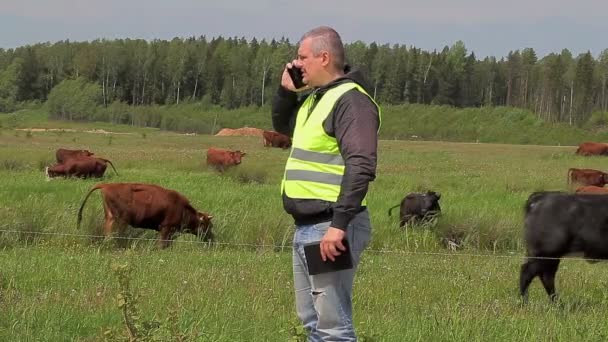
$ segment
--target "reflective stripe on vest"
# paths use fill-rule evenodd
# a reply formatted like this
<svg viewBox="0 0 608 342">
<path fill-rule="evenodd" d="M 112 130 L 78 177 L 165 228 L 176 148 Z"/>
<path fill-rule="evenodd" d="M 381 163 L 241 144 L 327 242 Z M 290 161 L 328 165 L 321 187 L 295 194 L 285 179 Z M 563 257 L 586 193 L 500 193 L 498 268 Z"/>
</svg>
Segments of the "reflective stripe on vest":
<svg viewBox="0 0 608 342">
<path fill-rule="evenodd" d="M 328 117 L 340 97 L 352 89 L 356 89 L 369 96 L 362 87 L 353 82 L 347 82 L 328 90 L 314 106 L 316 97 L 314 92 L 307 98 L 298 111 L 292 144 L 292 149 L 287 162 L 281 188 L 288 197 L 299 199 L 318 199 L 332 202 L 336 202 L 339 195 L 345 168 L 343 159 L 339 151 L 339 147 L 336 139 L 326 134 L 323 125 L 324 120 Z M 380 107 L 370 98 L 378 109 L 380 115 Z M 362 205 L 367 204 L 364 198 Z"/>
</svg>

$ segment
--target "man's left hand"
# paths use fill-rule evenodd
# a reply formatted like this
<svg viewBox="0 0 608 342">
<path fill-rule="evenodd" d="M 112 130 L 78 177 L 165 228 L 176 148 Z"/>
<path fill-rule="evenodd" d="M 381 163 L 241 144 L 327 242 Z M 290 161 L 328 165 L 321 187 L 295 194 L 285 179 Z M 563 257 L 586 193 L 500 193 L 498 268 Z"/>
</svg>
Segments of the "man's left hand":
<svg viewBox="0 0 608 342">
<path fill-rule="evenodd" d="M 329 227 L 322 239 L 320 245 L 321 256 L 323 261 L 326 261 L 326 259 L 330 259 L 332 262 L 335 261 L 335 256 L 341 255 L 341 251 L 345 251 L 346 247 L 343 245 L 342 240 L 344 239 L 345 233 L 343 230 L 333 227 Z"/>
</svg>

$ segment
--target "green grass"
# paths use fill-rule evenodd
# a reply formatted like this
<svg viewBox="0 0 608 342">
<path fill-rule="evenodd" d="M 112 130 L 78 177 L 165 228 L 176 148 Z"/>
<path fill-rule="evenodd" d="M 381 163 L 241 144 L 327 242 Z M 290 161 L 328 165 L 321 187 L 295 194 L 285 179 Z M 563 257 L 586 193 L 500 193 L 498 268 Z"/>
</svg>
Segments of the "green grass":
<svg viewBox="0 0 608 342">
<path fill-rule="evenodd" d="M 117 281 L 110 268 L 111 263 L 128 263 L 132 269 L 130 273 L 132 291 L 138 296 L 141 319 L 163 321 L 173 310 L 177 312 L 177 325 L 191 336 L 203 335 L 203 341 L 287 341 L 297 323 L 293 303 L 290 253 L 202 249 L 197 246 L 181 245 L 170 250 L 162 251 L 143 249 L 119 251 L 77 247 L 14 248 L 0 253 L 0 302 L 3 308 L 3 318 L 0 322 L 0 339 L 10 341 L 44 340 L 49 341 L 77 340 L 84 341 L 101 341 L 103 330 L 114 329 L 125 335 L 116 297 L 120 290 Z M 360 335 L 376 341 L 491 341 L 496 340 L 521 341 L 604 341 L 608 335 L 608 329 L 604 321 L 608 299 L 605 289 L 608 281 L 605 265 L 590 265 L 577 261 L 565 261 L 558 275 L 558 286 L 563 298 L 561 305 L 550 305 L 538 283 L 531 288 L 531 304 L 521 307 L 516 290 L 519 258 L 499 259 L 463 256 L 427 256 L 367 252 L 362 260 L 355 284 L 355 324 Z"/>
<path fill-rule="evenodd" d="M 124 335 L 124 323 L 115 297 L 121 291 L 109 265 L 117 261 L 131 264 L 131 286 L 139 298 L 138 306 L 143 320 L 165 321 L 175 309 L 179 328 L 190 336 L 204 335 L 199 340 L 222 341 L 284 341 L 293 335 L 292 329 L 298 325 L 293 306 L 290 245 L 293 231 L 291 218 L 283 212 L 278 186 L 288 151 L 264 148 L 260 137 L 239 137 L 189 136 L 152 130 L 130 134 L 109 135 L 78 132 L 30 132 L 0 129 L 0 229 L 12 232 L 0 232 L 0 340 L 15 341 L 42 340 L 56 341 L 71 340 L 92 341 L 103 340 L 103 331 L 110 329 Z M 608 328 L 602 321 L 606 313 L 608 275 L 603 264 L 591 265 L 577 261 L 565 261 L 558 275 L 557 287 L 563 298 L 562 305 L 550 306 L 538 280 L 532 284 L 530 306 L 519 307 L 517 282 L 523 251 L 521 240 L 523 202 L 533 190 L 566 190 L 566 171 L 570 167 L 608 168 L 608 159 L 574 156 L 575 147 L 431 142 L 380 141 L 378 174 L 368 198 L 373 228 L 373 240 L 362 261 L 355 288 L 355 327 L 368 340 L 387 341 L 428 340 L 606 340 Z M 214 247 L 198 244 L 194 236 L 180 236 L 171 249 L 161 251 L 154 248 L 155 231 L 129 229 L 125 236 L 145 239 L 121 243 L 105 242 L 84 235 L 99 235 L 103 216 L 99 194 L 91 197 L 85 209 L 83 228 L 76 230 L 76 214 L 87 189 L 99 182 L 150 182 L 174 189 L 187 196 L 196 208 L 214 215 L 216 239 L 223 244 Z M 53 162 L 55 148 L 87 148 L 115 163 L 119 176 L 108 170 L 103 180 L 44 180 L 43 167 Z M 397 217 L 388 218 L 387 209 L 398 203 L 406 193 L 430 189 L 441 192 L 443 214 L 435 226 L 399 230 Z M 204 168 L 204 150 L 211 146 L 240 149 L 249 153 L 238 168 L 222 176 Z M 454 253 L 443 248 L 444 237 L 458 236 L 462 251 Z M 80 123 L 78 129 L 100 128 L 94 124 Z M 125 126 L 108 126 L 106 130 L 118 132 Z M 466 256 L 479 253 L 496 255 L 492 257 Z M 272 245 L 277 247 L 256 247 L 251 245 Z"/>
<path fill-rule="evenodd" d="M 106 122 L 84 122 L 72 121 L 48 120 L 48 114 L 43 107 L 31 109 L 25 109 L 9 114 L 0 113 L 0 128 L 11 129 L 17 129 L 24 130 L 19 133 L 25 134 L 29 128 L 36 129 L 60 130 L 53 133 L 60 135 L 64 133 L 61 129 L 67 131 L 74 130 L 78 131 L 85 130 L 103 130 L 123 133 L 138 134 L 158 131 L 158 128 L 153 128 L 125 125 L 116 125 Z"/>
<path fill-rule="evenodd" d="M 0 178 L 7 180 L 0 191 L 0 203 L 6 210 L 0 212 L 0 226 L 15 229 L 36 229 L 48 232 L 77 233 L 75 226 L 76 212 L 87 190 L 100 180 L 54 180 L 48 183 L 43 175 L 44 166 L 52 163 L 55 149 L 60 147 L 88 149 L 114 162 L 119 175 L 108 169 L 104 181 L 153 183 L 177 190 L 190 198 L 196 208 L 213 214 L 217 233 L 221 241 L 232 243 L 267 244 L 286 244 L 289 240 L 291 218 L 282 211 L 279 184 L 288 151 L 264 148 L 258 137 L 233 137 L 187 136 L 162 132 L 151 132 L 144 137 L 140 135 L 107 135 L 73 132 L 59 134 L 52 132 L 34 132 L 31 137 L 5 130 L 0 137 Z M 567 167 L 589 167 L 603 169 L 607 161 L 600 158 L 586 158 L 573 156 L 573 147 L 554 147 L 418 142 L 383 141 L 380 145 L 378 176 L 371 186 L 369 204 L 375 229 L 373 248 L 408 248 L 432 250 L 441 246 L 441 236 L 455 231 L 465 235 L 462 242 L 465 247 L 498 250 L 520 250 L 521 205 L 530 192 L 545 189 L 565 189 Z M 407 192 L 431 189 L 442 193 L 443 216 L 432 230 L 417 229 L 404 233 L 398 227 L 396 217 L 387 217 L 387 209 L 398 203 Z M 240 167 L 222 176 L 204 167 L 204 152 L 210 145 L 244 150 L 248 153 Z M 94 196 L 85 209 L 86 230 L 97 231 L 95 218 L 101 218 L 98 196 Z M 62 238 L 43 237 L 50 243 L 62 244 Z M 12 244 L 9 236 L 0 239 L 0 244 Z M 30 213 L 36 207 L 35 216 Z"/>
<path fill-rule="evenodd" d="M 283 212 L 279 190 L 280 181 L 288 151 L 264 148 L 259 137 L 217 137 L 204 135 L 190 136 L 151 130 L 145 134 L 98 134 L 79 132 L 32 132 L 29 136 L 18 130 L 0 130 L 0 177 L 5 180 L 0 192 L 0 227 L 21 230 L 35 230 L 75 234 L 98 232 L 101 218 L 99 195 L 94 196 L 85 209 L 85 224 L 81 232 L 75 229 L 76 212 L 87 190 L 98 182 L 145 182 L 158 184 L 181 192 L 191 200 L 195 207 L 214 216 L 216 234 L 221 241 L 231 243 L 266 244 L 282 245 L 289 244 L 291 218 Z M 380 142 L 377 178 L 371 185 L 368 199 L 375 231 L 372 244 L 374 248 L 433 250 L 440 248 L 446 236 L 459 235 L 461 247 L 496 251 L 507 250 L 522 251 L 520 235 L 523 202 L 532 191 L 566 189 L 566 172 L 569 167 L 586 167 L 606 170 L 608 159 L 576 157 L 572 146 L 554 147 L 546 146 L 392 141 L 384 140 Z M 111 160 L 117 168 L 119 175 L 108 169 L 104 180 L 45 180 L 42 169 L 53 162 L 54 152 L 59 147 L 88 149 Z M 429 229 L 414 229 L 405 233 L 398 228 L 397 217 L 388 218 L 387 210 L 401 200 L 407 192 L 428 190 L 440 191 L 443 214 L 437 224 Z M 204 151 L 211 146 L 240 149 L 248 153 L 240 167 L 222 175 L 207 169 L 204 164 Z M 39 238 L 51 244 L 61 245 L 65 239 L 51 236 Z M 13 245 L 13 235 L 0 237 L 0 245 Z M 150 235 L 154 233 L 141 230 L 139 234 Z"/>
<path fill-rule="evenodd" d="M 605 126 L 608 121 L 608 112 L 594 112 L 589 121 L 580 126 L 571 126 L 566 123 L 555 123 L 545 122 L 532 112 L 524 109 L 509 107 L 458 108 L 448 106 L 409 104 L 394 106 L 382 105 L 382 127 L 380 133 L 381 138 L 389 140 L 436 141 L 525 144 L 558 145 L 576 145 L 583 141 L 608 141 L 608 131 Z M 186 132 L 196 132 L 202 134 L 216 134 L 221 128 L 256 127 L 269 130 L 272 126 L 269 106 L 259 107 L 247 107 L 231 110 L 199 103 L 164 106 L 129 106 L 125 104 L 113 104 L 106 108 L 99 107 L 90 109 L 85 117 L 89 121 L 99 121 L 94 123 L 68 122 L 46 119 L 54 117 L 49 115 L 45 105 L 32 105 L 12 114 L 0 114 L 0 127 L 11 128 L 23 128 L 38 127 L 80 129 L 91 126 L 98 128 L 120 132 L 135 132 L 139 134 L 160 129 L 167 131 Z M 126 123 L 129 125 L 111 125 L 109 121 Z M 156 127 L 144 129 L 143 126 Z"/>
</svg>

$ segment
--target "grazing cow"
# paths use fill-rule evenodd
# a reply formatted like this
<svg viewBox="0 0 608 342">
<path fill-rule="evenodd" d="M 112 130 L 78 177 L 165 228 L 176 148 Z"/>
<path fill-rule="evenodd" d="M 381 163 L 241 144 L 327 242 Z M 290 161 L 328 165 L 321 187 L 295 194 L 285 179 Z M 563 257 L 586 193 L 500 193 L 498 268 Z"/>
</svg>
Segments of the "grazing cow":
<svg viewBox="0 0 608 342">
<path fill-rule="evenodd" d="M 571 183 L 579 183 L 583 185 L 589 185 L 602 187 L 606 184 L 608 184 L 608 174 L 604 172 L 598 170 L 590 169 L 584 169 L 570 168 L 568 171 L 568 185 Z"/>
<path fill-rule="evenodd" d="M 608 155 L 608 144 L 602 143 L 589 142 L 585 142 L 580 144 L 576 151 L 576 154 L 584 156 L 591 156 Z"/>
<path fill-rule="evenodd" d="M 426 193 L 410 193 L 402 199 L 401 203 L 389 209 L 388 214 L 390 217 L 393 209 L 400 206 L 400 227 L 404 227 L 406 224 L 427 221 L 440 214 L 441 210 L 439 203 L 439 200 L 442 194 L 431 191 L 427 191 Z"/>
<path fill-rule="evenodd" d="M 56 152 L 56 157 L 57 163 L 63 163 L 69 159 L 77 158 L 82 157 L 89 157 L 95 154 L 87 150 L 72 150 L 60 148 Z"/>
<path fill-rule="evenodd" d="M 525 303 L 528 298 L 528 288 L 531 282 L 538 275 L 551 301 L 556 299 L 555 284 L 555 277 L 561 258 L 566 255 L 574 253 L 583 255 L 586 259 L 608 259 L 608 196 L 602 195 L 578 194 L 571 194 L 560 192 L 537 192 L 530 195 L 525 205 L 525 219 L 524 238 L 528 257 L 525 263 L 521 266 L 520 277 L 520 293 Z"/>
<path fill-rule="evenodd" d="M 234 151 L 216 148 L 208 148 L 207 153 L 206 162 L 208 167 L 212 167 L 221 172 L 222 172 L 228 168 L 234 166 L 241 164 L 241 158 L 247 154 L 238 150 Z"/>
<path fill-rule="evenodd" d="M 72 177 L 87 178 L 91 177 L 100 178 L 104 175 L 108 163 L 110 164 L 116 174 L 118 174 L 112 162 L 104 158 L 86 157 L 82 157 L 75 159 L 69 159 L 65 162 L 61 164 L 56 164 L 45 169 L 45 173 L 48 179 L 61 176 L 66 177 Z"/>
<path fill-rule="evenodd" d="M 159 231 L 159 237 L 158 244 L 161 249 L 167 247 L 171 244 L 174 233 L 179 232 L 190 233 L 202 238 L 205 242 L 213 240 L 211 215 L 200 212 L 193 208 L 187 198 L 176 191 L 151 184 L 131 183 L 108 183 L 95 185 L 85 197 L 80 207 L 78 214 L 77 226 L 80 227 L 83 209 L 90 195 L 96 190 L 101 190 L 105 215 L 104 228 L 104 236 L 109 237 L 112 233 L 112 227 L 115 222 L 120 224 L 140 228 L 151 229 Z"/>
<path fill-rule="evenodd" d="M 608 194 L 608 188 L 595 186 L 582 186 L 577 188 L 575 192 L 578 193 L 598 194 Z"/>
<path fill-rule="evenodd" d="M 291 139 L 289 136 L 273 131 L 263 131 L 263 139 L 264 147 L 278 147 L 283 149 L 287 149 L 291 147 L 292 143 Z"/>
</svg>

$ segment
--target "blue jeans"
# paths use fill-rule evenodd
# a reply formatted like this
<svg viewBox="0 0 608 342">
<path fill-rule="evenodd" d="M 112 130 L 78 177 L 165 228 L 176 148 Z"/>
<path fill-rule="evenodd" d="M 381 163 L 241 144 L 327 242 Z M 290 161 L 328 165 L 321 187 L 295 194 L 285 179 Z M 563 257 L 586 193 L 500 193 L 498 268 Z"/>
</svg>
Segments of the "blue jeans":
<svg viewBox="0 0 608 342">
<path fill-rule="evenodd" d="M 326 273 L 309 276 L 303 246 L 308 243 L 320 241 L 330 225 L 330 221 L 311 225 L 304 225 L 296 226 L 296 230 L 294 235 L 293 264 L 294 282 L 297 314 L 308 333 L 308 341 L 357 341 L 352 320 L 352 294 L 353 282 L 356 270 L 361 254 L 368 244 L 371 237 L 371 227 L 368 210 L 364 210 L 355 216 L 349 224 L 345 234 L 350 244 L 353 261 L 354 269 Z"/>
</svg>

